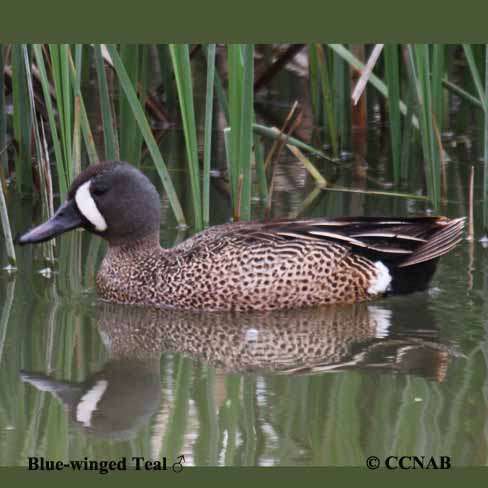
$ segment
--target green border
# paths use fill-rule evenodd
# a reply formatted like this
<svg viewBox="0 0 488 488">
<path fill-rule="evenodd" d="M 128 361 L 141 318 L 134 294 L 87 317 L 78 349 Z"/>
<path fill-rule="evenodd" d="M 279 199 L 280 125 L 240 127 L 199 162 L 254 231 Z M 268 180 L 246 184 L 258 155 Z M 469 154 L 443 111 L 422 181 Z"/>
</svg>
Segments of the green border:
<svg viewBox="0 0 488 488">
<path fill-rule="evenodd" d="M 244 42 L 301 42 L 318 40 L 332 42 L 460 42 L 488 42 L 487 5 L 486 0 L 465 0 L 461 2 L 417 0 L 375 0 L 333 3 L 325 0 L 301 0 L 297 2 L 269 0 L 220 0 L 190 1 L 139 0 L 132 2 L 109 0 L 85 0 L 77 2 L 66 0 L 18 1 L 3 2 L 0 23 L 0 42 L 169 42 Z"/>
<path fill-rule="evenodd" d="M 382 486 L 400 488 L 404 486 L 411 488 L 414 481 L 416 487 L 437 485 L 445 487 L 453 486 L 457 487 L 480 481 L 487 482 L 488 468 L 455 468 L 447 470 L 439 470 L 389 471 L 382 469 L 375 471 L 369 471 L 365 468 L 298 468 L 284 467 L 282 468 L 185 468 L 179 475 L 169 471 L 160 473 L 136 471 L 116 472 L 104 475 L 88 472 L 77 472 L 75 477 L 72 472 L 35 472 L 20 468 L 0 468 L 0 480 L 5 487 L 4 482 L 22 482 L 31 486 L 39 484 L 52 487 L 70 484 L 70 488 L 80 485 L 86 487 L 88 483 L 91 488 L 97 486 L 137 486 L 142 482 L 146 486 L 162 487 L 160 486 L 182 487 L 209 486 L 213 488 L 243 486 L 247 487 L 268 486 L 272 484 L 281 488 L 292 487 L 314 487 L 353 486 L 348 483 L 366 484 L 378 488 Z"/>
<path fill-rule="evenodd" d="M 391 0 L 372 0 L 360 2 L 335 2 L 301 0 L 297 2 L 208 0 L 197 2 L 178 1 L 174 2 L 139 0 L 128 7 L 120 0 L 84 0 L 80 2 L 65 0 L 39 0 L 30 2 L 4 2 L 0 19 L 0 41 L 5 42 L 179 42 L 228 41 L 279 42 L 327 41 L 351 43 L 378 42 L 488 42 L 487 11 L 486 0 L 465 0 L 461 2 L 429 2 L 425 0 L 410 0 L 406 2 Z M 27 484 L 47 483 L 51 486 L 64 485 L 76 486 L 115 485 L 174 486 L 258 486 L 279 483 L 280 488 L 290 486 L 333 486 L 338 484 L 357 483 L 376 486 L 405 486 L 441 483 L 445 486 L 456 486 L 487 479 L 488 468 L 456 468 L 445 471 L 369 471 L 364 468 L 185 468 L 181 474 L 126 471 L 104 475 L 82 472 L 32 472 L 18 468 L 0 468 L 0 480 L 3 486 L 9 486 L 8 482 Z"/>
</svg>

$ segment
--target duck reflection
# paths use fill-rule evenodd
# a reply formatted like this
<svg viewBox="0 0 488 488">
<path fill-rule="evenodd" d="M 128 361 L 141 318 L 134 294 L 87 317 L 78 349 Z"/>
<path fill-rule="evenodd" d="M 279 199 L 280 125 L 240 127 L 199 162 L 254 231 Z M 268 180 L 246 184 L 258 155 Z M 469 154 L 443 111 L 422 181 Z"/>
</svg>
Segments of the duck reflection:
<svg viewBox="0 0 488 488">
<path fill-rule="evenodd" d="M 90 376 L 82 383 L 60 381 L 46 375 L 25 372 L 21 372 L 22 381 L 29 383 L 39 390 L 49 392 L 59 399 L 68 409 L 71 420 L 91 436 L 111 440 L 133 439 L 139 430 L 148 423 L 160 403 L 161 393 L 159 356 L 145 359 L 113 357 L 107 361 L 102 370 Z"/>
<path fill-rule="evenodd" d="M 66 405 L 74 422 L 92 436 L 110 439 L 131 439 L 157 410 L 161 400 L 160 356 L 164 353 L 178 353 L 229 372 L 268 375 L 316 374 L 352 370 L 419 375 L 442 382 L 452 352 L 449 347 L 439 342 L 439 330 L 427 306 L 416 306 L 414 315 L 410 304 L 390 302 L 387 307 L 362 303 L 351 306 L 268 312 L 238 313 L 196 313 L 110 304 L 101 304 L 98 310 L 97 329 L 110 357 L 104 367 L 81 383 L 60 381 L 46 375 L 22 372 L 22 379 L 39 390 L 50 392 Z"/>
</svg>

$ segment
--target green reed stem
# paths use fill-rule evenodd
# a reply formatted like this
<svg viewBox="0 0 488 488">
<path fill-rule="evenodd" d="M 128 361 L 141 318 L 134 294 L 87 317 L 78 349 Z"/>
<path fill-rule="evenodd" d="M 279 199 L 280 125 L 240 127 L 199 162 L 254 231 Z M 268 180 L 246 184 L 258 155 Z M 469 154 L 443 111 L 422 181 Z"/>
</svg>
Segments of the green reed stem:
<svg viewBox="0 0 488 488">
<path fill-rule="evenodd" d="M 223 131 L 224 144 L 225 154 L 227 166 L 227 170 L 229 175 L 231 174 L 230 149 L 230 133 L 231 129 L 227 126 Z"/>
<path fill-rule="evenodd" d="M 3 189 L 3 185 L 0 180 L 0 214 L 1 226 L 3 230 L 3 234 L 5 242 L 6 250 L 8 259 L 11 266 L 15 267 L 16 263 L 16 256 L 12 236 L 7 207 Z"/>
<path fill-rule="evenodd" d="M 335 117 L 338 124 L 338 134 L 340 145 L 340 149 L 344 151 L 351 151 L 352 108 L 350 96 L 351 90 L 351 85 L 350 66 L 336 53 L 332 50 L 333 66 L 333 89 L 334 97 L 336 101 L 335 106 Z"/>
<path fill-rule="evenodd" d="M 0 314 L 0 366 L 4 370 L 6 369 L 2 362 L 4 348 L 10 316 L 11 311 L 15 294 L 15 289 L 16 281 L 15 277 L 14 277 L 6 282 L 4 300 Z M 1 200 L 1 194 L 0 197 Z"/>
<path fill-rule="evenodd" d="M 318 58 L 317 51 L 314 45 L 310 44 L 308 47 L 309 75 L 310 89 L 310 95 L 312 111 L 316 125 L 320 126 L 324 124 L 322 117 L 323 113 L 321 109 L 320 86 L 319 79 Z"/>
<path fill-rule="evenodd" d="M 228 149 L 228 165 L 232 203 L 235 212 L 235 207 L 238 196 L 238 184 L 240 171 L 239 164 L 239 149 L 238 145 L 239 141 L 240 106 L 242 98 L 242 85 L 241 52 L 240 45 L 236 44 L 231 44 L 227 47 L 228 53 L 228 80 L 229 120 L 230 130 L 228 133 L 229 140 Z"/>
<path fill-rule="evenodd" d="M 339 157 L 339 148 L 337 130 L 337 126 L 335 118 L 335 113 L 334 104 L 331 93 L 328 69 L 325 53 L 321 44 L 316 44 L 315 49 L 317 54 L 318 68 L 320 74 L 322 99 L 325 112 L 325 117 L 328 124 L 328 130 L 332 148 L 333 157 L 337 160 Z"/>
<path fill-rule="evenodd" d="M 83 59 L 82 56 L 83 50 L 81 44 L 75 44 L 75 70 L 76 74 L 75 79 L 75 83 L 73 88 L 74 98 L 74 106 L 73 111 L 74 115 L 73 128 L 73 133 L 72 162 L 75 175 L 81 173 L 81 83 L 82 63 Z M 71 62 L 69 67 L 71 73 Z M 71 61 L 71 52 L 69 61 Z"/>
<path fill-rule="evenodd" d="M 140 62 L 140 72 L 137 92 L 143 108 L 146 107 L 146 103 L 148 98 L 152 65 L 150 55 L 150 45 L 145 45 L 141 47 Z M 134 127 L 135 137 L 133 153 L 131 156 L 135 164 L 139 164 L 141 159 L 143 142 L 142 134 L 137 129 L 137 123 Z"/>
<path fill-rule="evenodd" d="M 12 91 L 13 105 L 15 108 L 13 116 L 14 138 L 17 142 L 18 146 L 18 151 L 15 158 L 16 184 L 18 191 L 30 193 L 32 189 L 32 172 L 31 149 L 31 131 L 30 112 L 28 100 L 27 82 L 21 44 L 14 44 L 12 47 Z"/>
<path fill-rule="evenodd" d="M 102 117 L 103 130 L 105 150 L 105 158 L 111 160 L 116 160 L 120 159 L 118 147 L 116 139 L 114 120 L 108 87 L 105 69 L 105 64 L 102 56 L 101 45 L 97 44 L 94 45 L 95 59 L 95 63 L 97 75 L 100 101 L 100 106 Z"/>
<path fill-rule="evenodd" d="M 290 215 L 289 214 L 290 218 L 297 218 L 302 215 L 309 210 L 312 205 L 314 204 L 318 197 L 322 195 L 322 188 L 316 185 L 304 199 L 299 207 L 292 211 Z"/>
<path fill-rule="evenodd" d="M 424 201 L 429 200 L 426 196 L 408 193 L 395 192 L 376 190 L 366 190 L 351 188 L 347 188 L 336 186 L 327 186 L 329 187 L 322 188 L 322 190 L 329 191 L 344 192 L 362 194 L 369 195 L 382 196 L 411 199 L 415 200 Z"/>
<path fill-rule="evenodd" d="M 477 98 L 468 92 L 457 85 L 453 83 L 446 78 L 445 77 L 442 81 L 443 86 L 449 91 L 455 94 L 472 105 L 477 107 L 483 109 L 483 105 L 481 101 Z"/>
<path fill-rule="evenodd" d="M 254 140 L 254 149 L 256 170 L 256 174 L 259 192 L 259 197 L 262 202 L 266 202 L 268 199 L 268 187 L 266 171 L 265 164 L 264 151 L 262 137 L 257 137 L 255 133 Z"/>
<path fill-rule="evenodd" d="M 217 70 L 215 76 L 215 89 L 216 95 L 220 105 L 220 107 L 228 124 L 230 124 L 229 106 L 224 88 L 223 87 L 222 81 Z"/>
<path fill-rule="evenodd" d="M 69 45 L 63 44 L 51 44 L 49 47 L 51 57 L 52 75 L 54 82 L 54 87 L 61 138 L 61 149 L 63 156 L 63 163 L 66 180 L 69 184 L 74 178 L 74 169 L 71 161 L 72 149 L 72 131 L 73 125 L 72 114 L 73 102 L 69 63 L 70 55 Z"/>
<path fill-rule="evenodd" d="M 472 46 L 468 44 L 463 44 L 463 48 L 473 80 L 475 86 L 477 91 L 479 100 L 481 103 L 483 108 L 486 109 L 486 104 L 485 100 L 486 96 L 484 90 L 482 81 L 481 76 L 476 63 L 473 51 Z"/>
<path fill-rule="evenodd" d="M 385 44 L 384 49 L 384 59 L 386 79 L 388 90 L 389 122 L 393 167 L 394 183 L 398 184 L 400 180 L 401 164 L 401 116 L 399 107 L 400 99 L 400 90 L 398 44 Z"/>
<path fill-rule="evenodd" d="M 214 77 L 215 87 L 214 85 L 215 94 L 224 117 L 228 126 L 230 123 L 229 108 L 226 93 L 218 70 L 215 70 Z M 202 47 L 206 56 L 207 54 L 208 46 L 204 45 Z"/>
<path fill-rule="evenodd" d="M 54 202 L 51 166 L 49 156 L 49 150 L 44 127 L 44 124 L 41 117 L 40 122 L 40 126 L 42 138 L 41 141 L 41 155 L 39 159 L 40 166 L 39 168 L 39 172 L 41 187 L 41 193 L 44 205 L 43 208 L 43 217 L 46 221 L 54 215 Z M 43 248 L 44 256 L 53 264 L 54 256 L 55 240 L 51 240 L 43 243 Z M 39 132 L 38 127 L 36 127 L 36 131 Z"/>
<path fill-rule="evenodd" d="M 0 113 L 0 168 L 4 167 L 6 168 L 8 159 L 7 142 L 7 123 L 6 116 L 5 93 L 5 86 L 4 79 L 5 81 L 4 70 L 4 48 L 2 44 L 0 44 Z"/>
<path fill-rule="evenodd" d="M 54 150 L 60 197 L 64 199 L 68 191 L 68 182 L 67 173 L 65 169 L 65 161 L 57 128 L 56 113 L 53 105 L 50 91 L 51 87 L 49 78 L 47 72 L 41 45 L 39 44 L 33 44 L 33 51 L 39 73 L 49 124 L 51 137 Z"/>
<path fill-rule="evenodd" d="M 32 75 L 27 47 L 23 44 L 22 49 L 24 60 L 28 90 L 32 124 L 33 130 L 33 136 L 37 159 L 37 164 L 40 181 L 40 190 L 43 203 L 43 211 L 46 218 L 52 217 L 52 187 L 51 178 L 46 175 L 46 170 L 49 171 L 48 151 L 41 138 L 36 112 L 34 91 L 32 81 Z M 54 242 L 52 240 L 43 244 L 43 249 L 45 252 L 45 257 L 52 262 L 54 259 Z"/>
<path fill-rule="evenodd" d="M 122 88 L 129 102 L 139 127 L 165 189 L 172 209 L 175 215 L 177 222 L 181 225 L 185 225 L 185 219 L 182 208 L 166 165 L 150 127 L 142 106 L 116 49 L 114 45 L 106 45 L 114 64 L 114 68 L 121 83 Z"/>
<path fill-rule="evenodd" d="M 195 222 L 195 227 L 200 230 L 203 227 L 200 180 L 200 175 L 196 129 L 195 114 L 193 95 L 192 77 L 188 44 L 170 44 L 170 51 L 176 82 L 185 137 L 185 142 L 189 172 L 194 216 Z"/>
<path fill-rule="evenodd" d="M 204 134 L 204 154 L 203 177 L 203 198 L 202 202 L 203 223 L 204 227 L 209 225 L 210 207 L 210 181 L 211 159 L 212 131 L 214 96 L 215 64 L 216 44 L 210 44 L 207 48 L 207 73 L 206 88 L 205 111 Z"/>
<path fill-rule="evenodd" d="M 281 139 L 287 144 L 295 146 L 312 154 L 316 156 L 327 160 L 337 165 L 337 161 L 330 158 L 323 152 L 311 146 L 296 138 L 289 136 L 284 135 L 279 129 L 275 128 L 271 128 L 258 124 L 254 123 L 252 127 L 255 133 L 263 136 L 273 140 Z"/>
<path fill-rule="evenodd" d="M 292 153 L 303 165 L 319 187 L 324 188 L 327 186 L 327 182 L 320 172 L 300 150 L 294 146 L 288 145 L 287 147 Z"/>
<path fill-rule="evenodd" d="M 229 83 L 228 93 L 229 103 L 230 126 L 231 130 L 229 136 L 229 164 L 231 187 L 231 194 L 234 211 L 234 217 L 238 219 L 249 220 L 251 216 L 251 186 L 252 182 L 251 173 L 253 111 L 254 48 L 253 44 L 229 44 L 228 49 L 228 61 Z"/>
<path fill-rule="evenodd" d="M 64 44 L 59 47 L 60 71 L 60 80 L 62 84 L 63 108 L 61 115 L 62 117 L 62 127 L 64 127 L 66 132 L 66 144 L 65 151 L 66 165 L 68 177 L 68 181 L 70 182 L 75 178 L 74 169 L 71 160 L 70 160 L 72 148 L 72 137 L 73 117 L 72 112 L 73 106 L 72 87 L 71 87 L 69 62 L 70 48 L 68 44 Z"/>
<path fill-rule="evenodd" d="M 72 147 L 72 162 L 74 174 L 79 174 L 81 171 L 81 113 L 80 98 L 77 94 L 74 98 L 73 117 L 73 124 Z"/>
<path fill-rule="evenodd" d="M 82 50 L 82 45 L 76 45 L 76 53 L 75 62 L 74 64 L 71 55 L 70 58 L 70 77 L 71 83 L 74 88 L 74 95 L 78 98 L 80 107 L 80 122 L 82 134 L 87 154 L 90 164 L 98 164 L 99 159 L 92 132 L 90 126 L 82 94 L 81 93 L 81 78 L 83 73 L 79 71 L 83 68 L 81 60 Z"/>
<path fill-rule="evenodd" d="M 129 103 L 120 85 L 119 80 L 119 93 L 121 94 L 119 98 L 119 115 L 118 119 L 119 127 L 120 155 L 122 160 L 138 165 L 140 156 L 141 142 L 139 138 L 139 132 L 137 129 L 137 122 L 133 114 Z M 139 68 L 140 62 L 140 46 L 135 44 L 125 45 L 120 45 L 120 56 L 135 91 L 138 92 L 137 86 L 140 78 Z"/>
<path fill-rule="evenodd" d="M 435 119 L 439 132 L 443 132 L 444 122 L 444 91 L 442 83 L 444 73 L 445 55 L 445 46 L 440 44 L 435 44 L 432 48 L 432 74 L 431 78 L 432 90 L 432 106 Z"/>
<path fill-rule="evenodd" d="M 400 167 L 400 175 L 401 181 L 406 182 L 408 178 L 410 155 L 410 151 L 413 141 L 413 132 L 412 130 L 413 126 L 412 121 L 415 108 L 415 87 L 411 84 L 408 85 L 407 106 L 407 112 L 404 125 L 401 146 L 402 149 Z"/>
<path fill-rule="evenodd" d="M 483 189 L 483 211 L 484 233 L 488 232 L 488 43 L 485 47 L 485 95 L 483 99 L 484 103 L 484 147 L 483 158 L 484 166 Z"/>
<path fill-rule="evenodd" d="M 253 99 L 254 92 L 253 88 L 254 78 L 254 44 L 246 44 L 242 46 L 244 75 L 243 76 L 243 92 L 240 127 L 240 152 L 239 156 L 241 169 L 244 176 L 241 199 L 240 217 L 244 220 L 251 220 L 251 200 L 252 178 L 252 157 L 253 135 L 252 128 L 254 112 Z"/>
<path fill-rule="evenodd" d="M 432 88 L 430 79 L 431 67 L 429 51 L 429 46 L 425 44 L 417 44 L 412 47 L 408 46 L 414 75 L 416 79 L 417 93 L 419 104 L 419 113 L 420 131 L 425 162 L 426 162 L 426 176 L 428 193 L 434 207 L 437 208 L 440 201 L 440 159 L 439 155 L 440 151 L 434 130 L 434 123 L 432 109 Z"/>
</svg>

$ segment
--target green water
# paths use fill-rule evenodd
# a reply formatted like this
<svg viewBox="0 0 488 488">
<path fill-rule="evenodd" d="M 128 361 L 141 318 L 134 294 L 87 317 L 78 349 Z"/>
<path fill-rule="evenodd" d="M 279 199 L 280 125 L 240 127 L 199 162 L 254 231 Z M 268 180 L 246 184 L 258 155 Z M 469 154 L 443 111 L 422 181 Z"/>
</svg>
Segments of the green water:
<svg viewBox="0 0 488 488">
<path fill-rule="evenodd" d="M 488 394 L 486 320 L 488 292 L 486 251 L 482 246 L 480 188 L 476 184 L 476 239 L 471 245 L 465 241 L 441 261 L 429 291 L 355 306 L 256 314 L 189 314 L 103 304 L 93 290 L 94 274 L 106 248 L 98 238 L 78 231 L 57 239 L 56 264 L 45 263 L 42 247 L 18 248 L 18 272 L 0 271 L 0 465 L 26 465 L 28 455 L 52 459 L 117 459 L 123 456 L 174 460 L 183 453 L 187 465 L 363 465 L 368 455 L 449 455 L 454 465 L 487 465 L 488 455 Z M 311 216 L 422 214 L 428 210 L 424 201 L 340 192 L 323 192 L 303 214 Z M 300 164 L 283 157 L 277 167 L 273 216 L 294 215 L 313 187 Z M 377 157 L 366 164 L 361 154 L 335 176 L 339 186 L 381 190 L 390 179 L 388 156 L 370 145 Z M 461 149 L 447 166 L 448 198 L 441 212 L 449 216 L 467 215 L 466 201 L 470 156 Z M 42 219 L 37 203 L 10 194 L 8 204 L 14 233 L 24 230 Z M 179 193 L 184 197 L 189 188 L 179 164 L 181 145 L 170 137 L 164 142 Z M 162 243 L 169 247 L 192 233 L 177 230 L 163 195 Z M 224 222 L 230 213 L 219 184 L 213 186 L 213 223 Z M 420 161 L 412 168 L 410 184 L 401 191 L 421 193 L 423 186 Z M 87 391 L 103 391 L 95 410 L 88 408 Z M 3 242 L 0 246 L 0 263 L 6 263 Z M 154 171 L 146 171 L 156 181 Z"/>
</svg>

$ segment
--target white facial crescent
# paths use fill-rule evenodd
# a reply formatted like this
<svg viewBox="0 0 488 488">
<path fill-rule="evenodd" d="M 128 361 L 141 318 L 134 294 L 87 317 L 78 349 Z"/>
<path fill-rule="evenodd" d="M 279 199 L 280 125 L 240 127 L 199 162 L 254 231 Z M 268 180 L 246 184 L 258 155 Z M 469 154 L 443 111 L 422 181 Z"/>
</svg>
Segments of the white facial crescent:
<svg viewBox="0 0 488 488">
<path fill-rule="evenodd" d="M 107 224 L 104 218 L 98 209 L 96 204 L 90 192 L 90 188 L 91 180 L 90 180 L 80 185 L 75 194 L 75 201 L 79 211 L 95 228 L 97 231 L 104 232 L 107 228 Z"/>
</svg>

